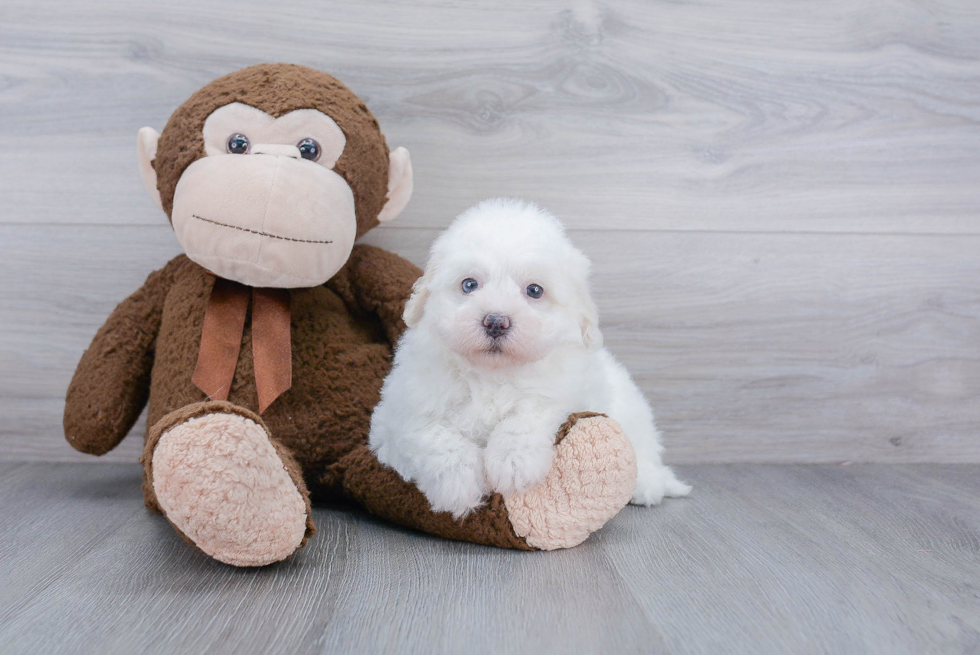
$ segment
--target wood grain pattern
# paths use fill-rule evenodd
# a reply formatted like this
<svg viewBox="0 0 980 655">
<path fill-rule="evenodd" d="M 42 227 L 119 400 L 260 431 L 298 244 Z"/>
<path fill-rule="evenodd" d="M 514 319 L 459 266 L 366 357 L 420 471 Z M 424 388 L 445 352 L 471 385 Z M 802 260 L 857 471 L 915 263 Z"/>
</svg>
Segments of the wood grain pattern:
<svg viewBox="0 0 980 655">
<path fill-rule="evenodd" d="M 799 462 L 804 461 L 980 461 L 976 391 L 980 386 L 980 291 L 980 237 L 850 235 L 638 233 L 627 239 L 607 231 L 577 231 L 572 236 L 595 260 L 594 291 L 607 344 L 625 363 L 655 406 L 671 462 L 741 461 Z M 125 227 L 133 246 L 99 262 L 99 253 L 113 251 L 120 228 L 0 226 L 0 276 L 18 281 L 0 289 L 0 311 L 9 318 L 0 327 L 0 366 L 18 374 L 0 378 L 0 411 L 9 420 L 0 427 L 0 452 L 7 459 L 92 460 L 68 449 L 60 432 L 61 398 L 82 351 L 115 304 L 133 290 L 146 275 L 179 251 L 169 227 Z M 383 229 L 367 239 L 422 264 L 435 229 Z M 135 462 L 139 452 L 139 438 L 130 438 L 112 459 Z"/>
<path fill-rule="evenodd" d="M 137 465 L 0 464 L 0 639 L 6 652 L 181 652 L 400 653 L 404 652 L 679 653 L 965 653 L 980 647 L 980 617 L 974 592 L 980 581 L 980 470 L 974 465 L 691 466 L 680 472 L 696 485 L 693 496 L 650 509 L 629 507 L 579 548 L 551 553 L 520 553 L 445 541 L 389 526 L 351 510 L 319 508 L 314 512 L 320 531 L 303 551 L 286 563 L 258 570 L 242 570 L 217 564 L 186 546 L 161 518 L 142 508 Z"/>
<path fill-rule="evenodd" d="M 528 196 L 558 213 L 593 259 L 607 341 L 634 373 L 658 410 L 673 461 L 980 461 L 980 355 L 980 276 L 980 4 L 966 0 L 851 2 L 840 0 L 789 6 L 777 0 L 684 3 L 637 0 L 470 3 L 370 1 L 350 3 L 253 2 L 126 2 L 5 0 L 0 7 L 0 411 L 0 459 L 80 460 L 61 443 L 61 398 L 79 354 L 113 306 L 179 249 L 162 216 L 146 198 L 136 172 L 134 137 L 140 125 L 161 126 L 187 95 L 220 74 L 261 61 L 294 61 L 334 72 L 365 98 L 380 119 L 390 143 L 412 150 L 417 191 L 404 217 L 368 238 L 420 263 L 435 232 L 473 202 L 491 195 Z M 131 438 L 110 459 L 133 462 L 140 448 Z"/>
<path fill-rule="evenodd" d="M 136 176 L 134 136 L 141 125 L 163 126 L 168 116 L 190 93 L 220 74 L 260 61 L 295 61 L 335 72 L 365 98 L 380 118 L 391 143 L 411 149 L 418 178 L 417 195 L 401 223 L 410 226 L 438 226 L 476 200 L 493 195 L 528 196 L 554 209 L 577 228 L 980 233 L 975 213 L 980 199 L 980 6 L 970 0 L 855 2 L 837 0 L 789 7 L 778 0 L 685 3 L 620 0 L 615 2 L 507 1 L 480 5 L 437 2 L 277 3 L 274 11 L 264 2 L 46 2 L 7 0 L 0 11 L 0 196 L 6 200 L 0 221 L 8 223 L 160 223 Z"/>
</svg>

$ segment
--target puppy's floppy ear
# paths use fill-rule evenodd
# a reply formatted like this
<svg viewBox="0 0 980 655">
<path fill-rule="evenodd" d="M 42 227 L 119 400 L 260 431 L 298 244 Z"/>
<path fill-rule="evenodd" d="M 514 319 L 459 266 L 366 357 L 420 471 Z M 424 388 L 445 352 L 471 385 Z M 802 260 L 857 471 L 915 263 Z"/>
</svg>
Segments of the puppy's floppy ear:
<svg viewBox="0 0 980 655">
<path fill-rule="evenodd" d="M 413 292 L 406 304 L 403 315 L 403 319 L 409 328 L 415 328 L 421 320 L 424 314 L 424 307 L 428 298 L 430 293 L 429 286 L 432 280 L 434 274 L 435 266 L 434 262 L 430 261 L 423 274 L 413 285 Z"/>
<path fill-rule="evenodd" d="M 591 270 L 591 261 L 580 251 L 571 246 L 572 254 L 571 262 L 567 265 L 567 269 L 576 272 L 571 275 L 574 283 L 581 334 L 581 341 L 588 351 L 593 351 L 600 349 L 603 344 L 603 336 L 599 328 L 598 310 L 591 294 L 589 279 Z"/>
<path fill-rule="evenodd" d="M 582 315 L 580 319 L 582 342 L 589 351 L 595 351 L 602 347 L 603 343 L 603 336 L 599 328 L 598 310 L 594 302 L 588 293 L 584 293 L 581 302 Z"/>
</svg>

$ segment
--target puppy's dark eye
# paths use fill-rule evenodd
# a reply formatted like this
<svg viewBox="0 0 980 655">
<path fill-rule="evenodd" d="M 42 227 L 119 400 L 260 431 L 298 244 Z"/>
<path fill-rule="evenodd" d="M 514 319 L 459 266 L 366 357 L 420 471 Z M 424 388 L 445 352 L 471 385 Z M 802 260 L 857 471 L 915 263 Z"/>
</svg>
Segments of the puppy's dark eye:
<svg viewBox="0 0 980 655">
<path fill-rule="evenodd" d="M 227 152 L 233 154 L 245 154 L 248 152 L 250 145 L 248 138 L 244 135 L 240 133 L 235 133 L 228 138 L 227 145 Z"/>
<path fill-rule="evenodd" d="M 321 152 L 321 148 L 318 142 L 311 138 L 307 138 L 300 141 L 297 145 L 302 158 L 312 161 L 316 161 L 319 159 Z"/>
<path fill-rule="evenodd" d="M 526 287 L 525 291 L 528 297 L 536 299 L 539 298 L 543 295 L 543 289 L 540 285 L 532 283 Z"/>
<path fill-rule="evenodd" d="M 471 278 L 467 278 L 462 281 L 461 287 L 464 293 L 468 294 L 474 291 L 479 288 L 479 283 L 475 279 Z"/>
</svg>

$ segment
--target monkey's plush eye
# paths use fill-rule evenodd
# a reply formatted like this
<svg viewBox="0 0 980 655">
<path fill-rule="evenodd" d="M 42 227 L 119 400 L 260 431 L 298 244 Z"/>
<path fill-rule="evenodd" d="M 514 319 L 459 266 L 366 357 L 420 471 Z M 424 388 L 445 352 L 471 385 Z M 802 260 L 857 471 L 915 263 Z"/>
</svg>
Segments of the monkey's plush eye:
<svg viewBox="0 0 980 655">
<path fill-rule="evenodd" d="M 248 152 L 250 145 L 248 138 L 244 135 L 240 133 L 235 133 L 229 137 L 227 144 L 227 151 L 232 154 L 245 154 Z"/>
<path fill-rule="evenodd" d="M 479 283 L 475 279 L 471 278 L 467 278 L 462 281 L 461 287 L 464 293 L 468 294 L 474 291 L 479 288 Z"/>
<path fill-rule="evenodd" d="M 535 299 L 540 298 L 543 294 L 543 289 L 539 284 L 532 283 L 526 287 L 525 291 L 528 296 Z"/>
<path fill-rule="evenodd" d="M 321 152 L 321 148 L 318 142 L 311 138 L 307 138 L 300 141 L 297 145 L 302 158 L 312 161 L 316 161 L 319 159 Z"/>
</svg>

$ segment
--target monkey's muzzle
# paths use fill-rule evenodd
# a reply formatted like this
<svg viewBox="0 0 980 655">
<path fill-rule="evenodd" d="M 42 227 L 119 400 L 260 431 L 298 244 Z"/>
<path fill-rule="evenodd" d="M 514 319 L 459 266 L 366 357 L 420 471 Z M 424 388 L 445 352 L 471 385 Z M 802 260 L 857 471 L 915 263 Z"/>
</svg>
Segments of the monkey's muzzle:
<svg viewBox="0 0 980 655">
<path fill-rule="evenodd" d="M 220 276 L 254 287 L 296 288 L 317 286 L 329 280 L 348 259 L 356 236 L 356 218 L 353 195 L 346 181 L 334 171 L 308 161 L 289 156 L 261 154 L 243 156 L 231 154 L 205 157 L 194 162 L 185 170 L 175 190 L 172 217 L 175 234 L 189 258 Z"/>
</svg>

